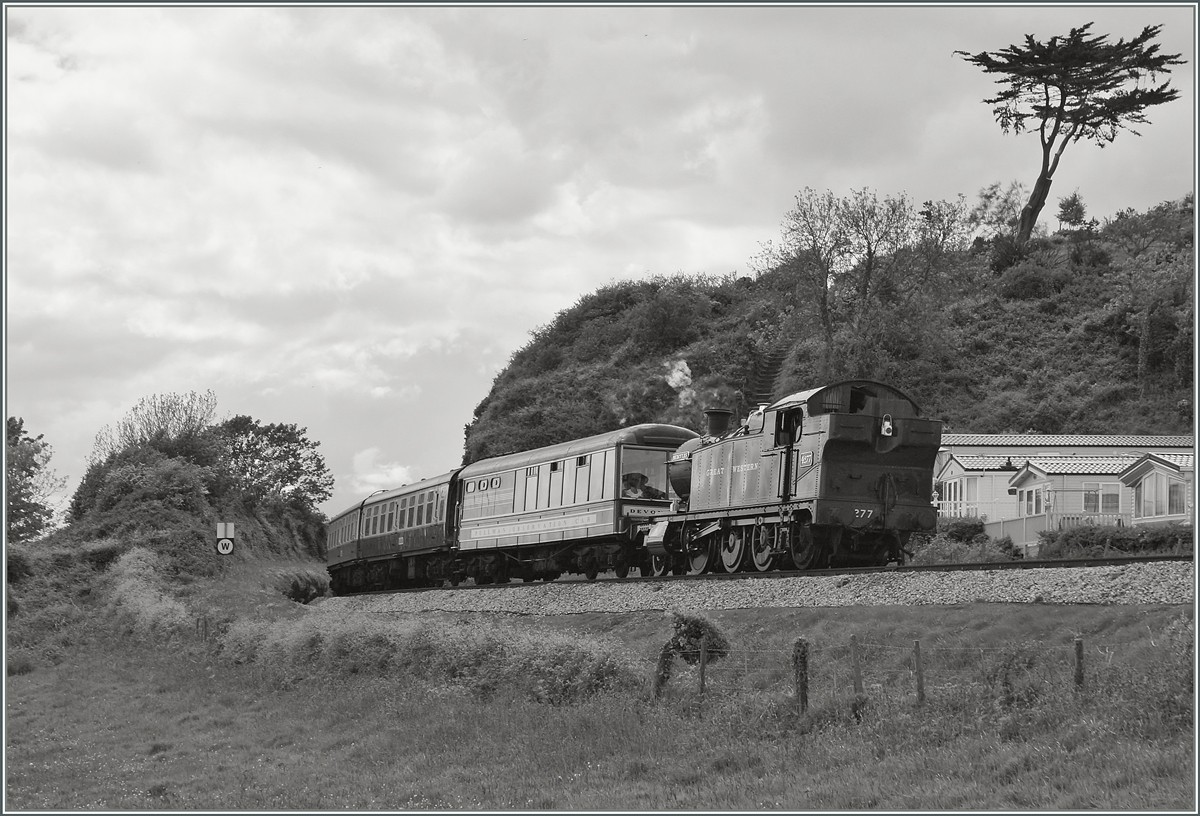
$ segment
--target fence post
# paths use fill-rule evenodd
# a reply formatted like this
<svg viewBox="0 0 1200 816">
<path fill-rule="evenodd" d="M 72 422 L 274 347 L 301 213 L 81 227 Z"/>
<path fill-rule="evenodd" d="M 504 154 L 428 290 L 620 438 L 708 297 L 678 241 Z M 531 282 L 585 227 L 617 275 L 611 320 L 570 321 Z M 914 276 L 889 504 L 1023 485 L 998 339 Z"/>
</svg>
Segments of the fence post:
<svg viewBox="0 0 1200 816">
<path fill-rule="evenodd" d="M 801 716 L 806 712 L 808 705 L 808 642 L 804 637 L 800 637 L 795 642 L 793 654 L 793 666 L 798 712 Z"/>
<path fill-rule="evenodd" d="M 1081 636 L 1076 636 L 1074 640 L 1074 654 L 1075 658 L 1074 667 L 1074 686 L 1076 691 L 1082 691 L 1084 687 L 1084 659 L 1083 640 Z"/>
<path fill-rule="evenodd" d="M 854 690 L 856 696 L 863 696 L 863 688 L 858 649 L 857 636 L 851 633 L 850 640 L 850 644 L 852 661 Z"/>
<path fill-rule="evenodd" d="M 923 671 L 923 667 L 919 640 L 914 640 L 914 660 L 916 676 L 917 700 L 917 705 L 923 705 L 925 697 Z"/>
<path fill-rule="evenodd" d="M 708 639 L 707 635 L 702 635 L 700 643 L 699 674 L 699 692 L 701 696 L 705 693 L 706 678 L 706 669 L 708 654 Z"/>
<path fill-rule="evenodd" d="M 663 688 L 667 682 L 670 676 L 671 662 L 673 657 L 673 653 L 669 642 L 663 646 L 659 655 L 653 679 L 653 699 L 658 700 L 662 693 Z"/>
</svg>

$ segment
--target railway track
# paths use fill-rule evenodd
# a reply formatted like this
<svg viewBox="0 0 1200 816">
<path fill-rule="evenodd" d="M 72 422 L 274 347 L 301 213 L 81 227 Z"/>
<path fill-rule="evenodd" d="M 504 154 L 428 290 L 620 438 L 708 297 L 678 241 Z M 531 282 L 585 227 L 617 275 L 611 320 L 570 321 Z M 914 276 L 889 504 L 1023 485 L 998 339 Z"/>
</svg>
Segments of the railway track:
<svg viewBox="0 0 1200 816">
<path fill-rule="evenodd" d="M 1114 557 L 1059 559 L 1030 559 L 1014 561 L 924 565 L 892 565 L 884 567 L 858 567 L 815 570 L 724 573 L 720 572 L 697 575 L 669 575 L 657 577 L 601 577 L 593 581 L 580 577 L 561 578 L 552 582 L 515 582 L 483 585 L 461 584 L 456 587 L 424 587 L 382 590 L 353 593 L 344 597 L 360 597 L 431 593 L 454 591 L 499 590 L 550 584 L 564 587 L 603 584 L 635 585 L 642 584 L 673 584 L 679 582 L 738 581 L 873 575 L 997 571 L 1016 571 L 1046 569 L 1078 569 L 1169 562 L 1190 562 L 1194 560 L 1192 555 L 1148 555 Z"/>
</svg>

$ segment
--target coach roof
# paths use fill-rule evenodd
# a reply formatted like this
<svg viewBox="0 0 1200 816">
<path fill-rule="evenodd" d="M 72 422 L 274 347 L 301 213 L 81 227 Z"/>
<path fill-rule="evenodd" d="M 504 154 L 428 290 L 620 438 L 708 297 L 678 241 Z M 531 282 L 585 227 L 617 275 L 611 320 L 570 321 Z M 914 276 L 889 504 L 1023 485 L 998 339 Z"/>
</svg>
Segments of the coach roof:
<svg viewBox="0 0 1200 816">
<path fill-rule="evenodd" d="M 612 447 L 618 444 L 642 445 L 674 449 L 687 440 L 698 437 L 697 433 L 685 428 L 666 424 L 647 423 L 632 426 L 577 440 L 481 460 L 466 466 L 459 473 L 459 478 L 468 479 L 478 475 L 565 459 Z"/>
</svg>

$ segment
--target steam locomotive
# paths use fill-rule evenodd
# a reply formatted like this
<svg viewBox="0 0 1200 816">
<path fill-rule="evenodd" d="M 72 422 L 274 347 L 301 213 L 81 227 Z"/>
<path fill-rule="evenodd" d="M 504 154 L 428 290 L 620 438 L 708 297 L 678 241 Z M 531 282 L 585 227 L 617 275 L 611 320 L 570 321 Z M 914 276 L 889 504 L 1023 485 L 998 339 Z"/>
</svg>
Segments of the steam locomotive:
<svg viewBox="0 0 1200 816">
<path fill-rule="evenodd" d="M 412 586 L 457 585 L 468 578 L 479 584 L 556 579 L 566 572 L 593 578 L 609 569 L 622 579 L 635 568 L 643 575 L 686 574 L 902 563 L 911 534 L 934 531 L 933 466 L 941 438 L 941 422 L 921 418 L 919 406 L 895 387 L 867 380 L 849 380 L 795 394 L 756 409 L 731 429 L 731 411 L 708 410 L 705 434 L 670 425 L 644 424 L 549 447 L 482 460 L 421 482 L 372 495 L 333 518 L 328 527 L 327 558 L 332 587 L 340 593 Z"/>
</svg>

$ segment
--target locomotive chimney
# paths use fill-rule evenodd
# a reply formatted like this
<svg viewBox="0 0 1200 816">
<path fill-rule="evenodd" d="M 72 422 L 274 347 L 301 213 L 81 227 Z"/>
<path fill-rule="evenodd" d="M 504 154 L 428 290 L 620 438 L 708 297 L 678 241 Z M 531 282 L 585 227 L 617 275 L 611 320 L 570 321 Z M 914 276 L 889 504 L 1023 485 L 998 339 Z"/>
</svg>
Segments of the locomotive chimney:
<svg viewBox="0 0 1200 816">
<path fill-rule="evenodd" d="M 707 425 L 706 436 L 713 437 L 717 437 L 727 432 L 733 412 L 732 410 L 721 408 L 711 408 L 704 411 Z"/>
</svg>

